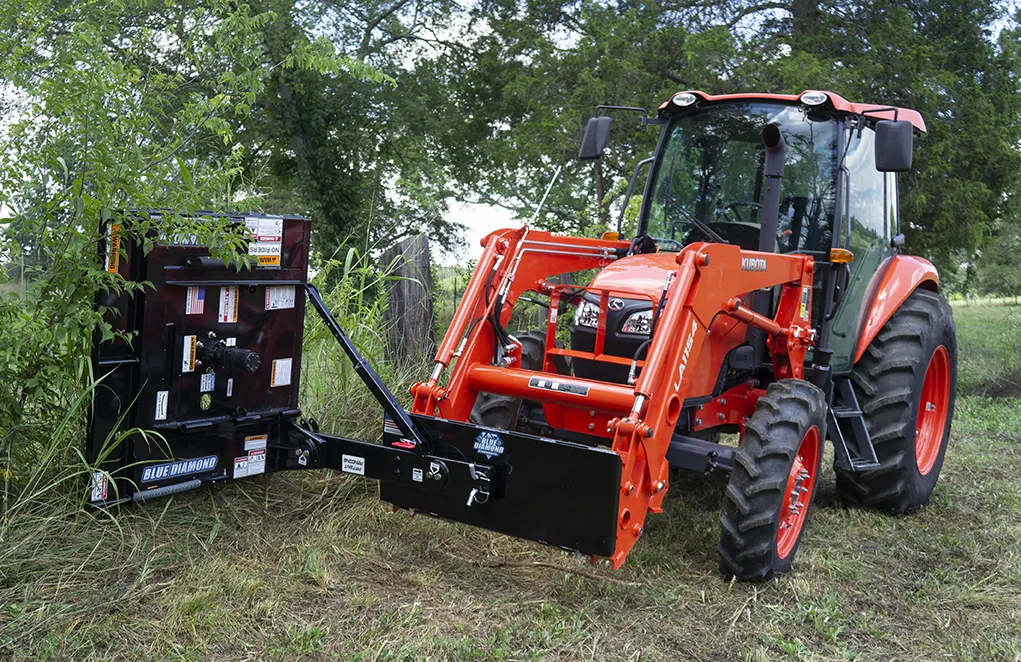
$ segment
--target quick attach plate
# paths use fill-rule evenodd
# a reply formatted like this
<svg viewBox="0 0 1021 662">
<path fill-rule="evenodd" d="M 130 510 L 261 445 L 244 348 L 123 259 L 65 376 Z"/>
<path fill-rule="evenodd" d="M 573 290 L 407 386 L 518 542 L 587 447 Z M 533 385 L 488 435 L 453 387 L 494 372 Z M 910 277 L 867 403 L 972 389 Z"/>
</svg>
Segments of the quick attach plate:
<svg viewBox="0 0 1021 662">
<path fill-rule="evenodd" d="M 609 556 L 615 551 L 621 464 L 619 456 L 611 450 L 417 415 L 411 416 L 432 442 L 431 455 L 507 468 L 503 493 L 494 495 L 485 502 L 468 504 L 465 496 L 437 492 L 389 482 L 381 482 L 381 499 L 403 508 L 412 508 L 447 519 L 592 555 Z"/>
</svg>

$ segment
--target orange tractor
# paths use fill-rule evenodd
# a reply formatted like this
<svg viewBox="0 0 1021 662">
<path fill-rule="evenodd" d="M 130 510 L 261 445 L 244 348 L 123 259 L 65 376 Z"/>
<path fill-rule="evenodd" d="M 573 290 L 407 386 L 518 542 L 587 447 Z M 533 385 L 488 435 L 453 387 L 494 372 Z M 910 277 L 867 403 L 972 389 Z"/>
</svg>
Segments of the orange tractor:
<svg viewBox="0 0 1021 662">
<path fill-rule="evenodd" d="M 926 129 L 917 111 L 849 102 L 832 93 L 710 95 L 696 91 L 677 93 L 644 123 L 662 126 L 656 153 L 636 168 L 628 196 L 643 165 L 650 165 L 636 231 L 627 239 L 611 231 L 601 239 L 569 238 L 527 228 L 492 233 L 438 353 L 431 378 L 414 386 L 413 421 L 435 434 L 437 421 L 468 421 L 572 448 L 562 459 L 550 453 L 540 474 L 517 476 L 521 452 L 501 432 L 483 433 L 462 451 L 513 457 L 503 491 L 528 490 L 528 499 L 506 508 L 421 501 L 410 489 L 383 487 L 384 500 L 606 557 L 618 568 L 641 536 L 648 514 L 661 512 L 672 469 L 731 472 L 721 519 L 720 564 L 724 574 L 746 580 L 763 580 L 790 569 L 820 480 L 825 439 L 833 442 L 838 493 L 849 503 L 900 514 L 927 502 L 942 467 L 953 413 L 956 377 L 955 327 L 934 267 L 924 259 L 901 254 L 896 173 L 910 169 L 913 135 Z M 525 294 L 545 297 L 545 328 L 525 333 L 508 333 L 515 304 Z M 612 119 L 596 116 L 586 128 L 580 158 L 600 158 Z M 598 269 L 587 286 L 559 282 L 555 275 Z M 739 435 L 736 445 L 721 443 L 721 433 Z"/>
<path fill-rule="evenodd" d="M 411 388 L 413 407 L 406 412 L 352 344 L 307 279 L 310 222 L 297 217 L 227 216 L 212 220 L 248 226 L 252 269 L 237 272 L 186 237 L 159 236 L 148 253 L 108 227 L 106 269 L 154 286 L 136 297 L 107 292 L 97 302 L 122 334 L 112 340 L 97 338 L 93 368 L 99 377 L 87 457 L 96 464 L 88 500 L 99 507 L 174 494 L 206 484 L 244 479 L 276 471 L 328 468 L 381 481 L 380 497 L 394 505 L 611 560 L 618 569 L 643 533 L 648 515 L 661 512 L 673 469 L 730 473 L 721 520 L 720 564 L 724 575 L 760 581 L 790 569 L 820 481 L 825 440 L 833 442 L 838 493 L 850 503 L 894 513 L 908 512 L 929 500 L 944 461 L 956 391 L 955 325 L 931 263 L 901 254 L 896 174 L 911 167 L 913 135 L 925 129 L 917 111 L 847 102 L 832 93 L 713 95 L 679 92 L 642 123 L 662 127 L 655 155 L 638 165 L 629 187 L 630 198 L 642 167 L 649 166 L 636 229 L 625 239 L 622 226 L 598 239 L 559 236 L 525 227 L 492 232 L 437 354 L 431 376 Z M 324 434 L 298 403 L 305 303 L 302 288 L 386 413 L 382 444 Z M 580 157 L 601 158 L 612 122 L 601 107 L 586 129 Z M 111 448 L 118 431 L 157 430 L 160 444 L 139 433 Z M 542 320 L 534 330 L 509 332 L 538 311 Z"/>
</svg>

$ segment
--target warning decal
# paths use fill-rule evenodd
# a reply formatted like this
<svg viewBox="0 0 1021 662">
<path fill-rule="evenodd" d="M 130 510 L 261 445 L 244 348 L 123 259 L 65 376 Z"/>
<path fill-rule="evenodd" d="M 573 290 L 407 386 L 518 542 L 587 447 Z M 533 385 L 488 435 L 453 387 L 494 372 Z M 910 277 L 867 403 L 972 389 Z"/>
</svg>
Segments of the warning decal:
<svg viewBox="0 0 1021 662">
<path fill-rule="evenodd" d="M 244 448 L 248 455 L 234 458 L 234 464 L 233 479 L 265 474 L 266 458 L 267 434 L 245 437 Z"/>
<path fill-rule="evenodd" d="M 247 475 L 250 476 L 265 474 L 266 459 L 266 450 L 258 450 L 256 451 L 252 451 L 248 454 Z"/>
<path fill-rule="evenodd" d="M 239 288 L 236 286 L 229 286 L 220 288 L 218 321 L 221 323 L 236 323 L 238 310 L 238 296 Z"/>
<path fill-rule="evenodd" d="M 265 310 L 271 310 L 290 309 L 294 308 L 295 302 L 295 290 L 294 286 L 267 286 L 265 297 Z"/>
<path fill-rule="evenodd" d="M 158 391 L 157 393 L 154 417 L 155 421 L 165 420 L 167 416 L 168 400 L 169 391 L 163 390 L 165 391 Z"/>
<path fill-rule="evenodd" d="M 196 353 L 196 344 L 197 336 L 193 335 L 184 335 L 182 365 L 182 372 L 193 372 L 195 367 Z"/>
<path fill-rule="evenodd" d="M 277 359 L 272 362 L 271 387 L 287 386 L 291 384 L 292 358 Z"/>
<path fill-rule="evenodd" d="M 268 439 L 268 435 L 262 434 L 264 435 L 246 436 L 244 442 L 244 451 L 261 450 L 266 450 Z"/>
<path fill-rule="evenodd" d="M 215 373 L 204 373 L 201 375 L 200 386 L 200 392 L 210 392 L 214 390 L 215 386 Z"/>
<path fill-rule="evenodd" d="M 94 502 L 99 501 L 106 500 L 108 495 L 108 475 L 103 471 L 95 471 L 92 476 L 91 486 L 90 501 Z"/>
<path fill-rule="evenodd" d="M 281 252 L 283 221 L 281 217 L 260 218 L 248 217 L 245 222 L 252 235 L 252 239 L 249 245 L 249 255 L 257 258 L 259 267 L 279 267 L 281 263 Z"/>
<path fill-rule="evenodd" d="M 186 299 L 186 315 L 204 314 L 205 289 L 203 287 L 188 287 Z"/>
<path fill-rule="evenodd" d="M 109 224 L 107 230 L 107 252 L 105 262 L 105 270 L 109 273 L 117 273 L 119 264 L 119 234 L 121 227 L 119 224 Z"/>
</svg>

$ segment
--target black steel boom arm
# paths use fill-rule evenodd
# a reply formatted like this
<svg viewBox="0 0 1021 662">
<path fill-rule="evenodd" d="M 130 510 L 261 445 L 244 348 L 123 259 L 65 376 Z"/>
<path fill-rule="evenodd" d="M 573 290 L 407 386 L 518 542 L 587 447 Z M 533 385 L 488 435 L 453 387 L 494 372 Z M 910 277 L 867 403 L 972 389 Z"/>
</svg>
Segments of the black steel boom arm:
<svg viewBox="0 0 1021 662">
<path fill-rule="evenodd" d="M 426 436 L 420 433 L 407 413 L 368 362 L 357 350 L 327 307 L 317 288 L 311 284 L 305 284 L 305 289 L 311 303 L 350 359 L 356 372 L 372 394 L 383 407 L 387 414 L 407 439 L 414 441 L 420 450 L 428 450 L 430 445 Z"/>
</svg>

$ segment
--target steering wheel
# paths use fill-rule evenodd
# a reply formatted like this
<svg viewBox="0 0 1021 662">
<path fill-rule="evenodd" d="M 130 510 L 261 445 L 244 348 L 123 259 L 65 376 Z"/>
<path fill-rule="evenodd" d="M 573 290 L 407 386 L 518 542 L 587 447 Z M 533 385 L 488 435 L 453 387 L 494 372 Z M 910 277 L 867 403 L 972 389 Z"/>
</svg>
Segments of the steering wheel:
<svg viewBox="0 0 1021 662">
<path fill-rule="evenodd" d="M 673 245 L 678 252 L 682 250 L 685 245 L 678 241 L 674 239 L 656 239 L 656 243 L 659 244 L 668 243 Z"/>
<path fill-rule="evenodd" d="M 762 205 L 759 203 L 751 201 L 734 201 L 724 206 L 724 212 L 729 212 L 733 215 L 737 222 L 744 223 L 752 223 L 750 212 L 747 218 L 743 218 L 741 214 L 738 212 L 737 207 L 747 207 L 749 212 L 753 209 L 757 209 L 761 211 Z"/>
</svg>

